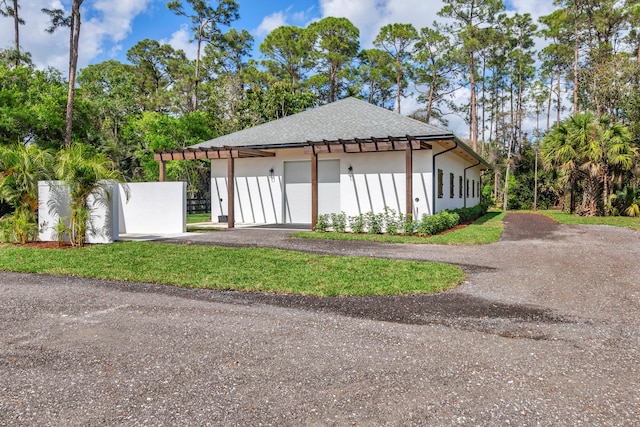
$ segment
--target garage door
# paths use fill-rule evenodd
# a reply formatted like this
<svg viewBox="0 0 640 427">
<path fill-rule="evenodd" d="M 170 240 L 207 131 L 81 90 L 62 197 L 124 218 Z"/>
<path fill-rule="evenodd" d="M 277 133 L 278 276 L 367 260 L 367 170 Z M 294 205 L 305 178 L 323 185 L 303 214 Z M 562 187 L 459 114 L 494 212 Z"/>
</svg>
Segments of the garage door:
<svg viewBox="0 0 640 427">
<path fill-rule="evenodd" d="M 311 223 L 311 161 L 292 161 L 284 163 L 284 212 L 283 217 L 285 223 L 298 223 L 307 224 Z M 323 160 L 318 162 L 318 208 L 320 214 L 336 212 L 340 212 L 340 160 Z"/>
</svg>

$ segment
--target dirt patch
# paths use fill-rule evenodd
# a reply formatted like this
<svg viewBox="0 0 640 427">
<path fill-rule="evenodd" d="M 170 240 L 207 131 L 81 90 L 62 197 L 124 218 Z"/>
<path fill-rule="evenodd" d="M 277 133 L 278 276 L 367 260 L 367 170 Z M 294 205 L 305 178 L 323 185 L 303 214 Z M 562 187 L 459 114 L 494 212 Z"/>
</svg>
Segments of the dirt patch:
<svg viewBox="0 0 640 427">
<path fill-rule="evenodd" d="M 74 248 L 70 242 L 60 242 L 62 243 L 54 242 L 49 242 L 35 241 L 33 242 L 28 242 L 24 244 L 15 243 L 14 245 L 17 246 L 33 248 L 50 249 L 67 249 Z"/>
<path fill-rule="evenodd" d="M 507 241 L 515 241 L 535 239 L 547 239 L 551 238 L 553 234 L 559 230 L 560 224 L 541 214 L 515 213 L 508 213 L 505 217 L 503 221 L 505 225 L 502 240 Z"/>
</svg>

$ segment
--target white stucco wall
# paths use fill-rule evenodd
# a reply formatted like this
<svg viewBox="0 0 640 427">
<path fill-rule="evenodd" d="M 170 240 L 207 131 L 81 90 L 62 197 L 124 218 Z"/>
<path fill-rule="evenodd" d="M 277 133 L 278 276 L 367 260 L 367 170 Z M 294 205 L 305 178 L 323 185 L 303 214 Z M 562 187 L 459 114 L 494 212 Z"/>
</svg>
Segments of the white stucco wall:
<svg viewBox="0 0 640 427">
<path fill-rule="evenodd" d="M 178 234 L 186 231 L 186 182 L 162 182 L 160 183 L 135 183 L 124 185 L 113 183 L 105 183 L 110 196 L 106 199 L 90 196 L 88 203 L 92 211 L 91 227 L 87 237 L 87 243 L 111 243 L 118 238 L 120 234 Z M 70 212 L 70 202 L 68 188 L 62 181 L 46 182 L 42 180 L 39 184 L 39 209 L 40 241 L 57 241 L 54 230 L 60 216 L 64 218 L 68 227 Z"/>
<path fill-rule="evenodd" d="M 319 213 L 330 213 L 336 210 L 327 211 L 326 206 L 337 206 L 349 216 L 370 212 L 383 212 L 385 205 L 399 212 L 405 213 L 406 182 L 405 177 L 405 151 L 392 152 L 362 153 L 332 153 L 318 155 L 320 170 L 324 160 L 338 160 L 340 173 L 339 190 L 330 185 L 319 184 Z M 276 153 L 276 157 L 235 159 L 235 223 L 281 223 L 289 221 L 289 214 L 283 218 L 283 190 L 285 182 L 284 169 L 285 162 L 300 161 L 310 162 L 310 156 L 300 148 L 270 150 Z M 433 180 L 432 165 L 432 150 L 415 150 L 413 156 L 413 215 L 417 218 L 424 214 L 433 214 L 432 190 Z M 446 153 L 436 158 L 436 168 L 443 169 L 444 183 L 444 197 L 436 201 L 436 212 L 464 206 L 464 197 L 458 197 L 459 178 L 469 163 L 452 153 Z M 227 215 L 227 160 L 211 160 L 211 175 L 212 219 L 216 223 L 219 215 Z M 455 173 L 455 198 L 449 198 L 449 172 Z M 477 182 L 479 178 L 479 168 L 467 169 L 467 177 Z M 474 199 L 470 193 L 466 206 L 473 206 L 480 201 L 478 193 Z M 434 145 L 434 152 L 442 152 L 444 148 Z M 310 196 L 301 203 L 310 204 Z M 268 175 L 272 167 L 274 171 L 273 178 Z M 339 204 L 333 202 L 332 198 L 339 198 Z M 289 200 L 289 205 L 296 202 Z"/>
<path fill-rule="evenodd" d="M 119 187 L 119 195 L 120 203 L 117 209 L 119 226 L 118 233 L 123 234 L 178 234 L 186 231 L 186 182 L 148 182 L 146 183 L 130 183 Z"/>
<path fill-rule="evenodd" d="M 63 218 L 68 228 L 70 213 L 70 201 L 68 188 L 63 181 L 41 181 L 38 183 L 39 195 L 38 223 L 40 227 L 39 240 L 44 241 L 56 241 L 57 237 L 54 230 L 59 218 Z M 91 195 L 88 200 L 88 205 L 91 210 L 91 219 L 89 229 L 86 242 L 94 244 L 111 243 L 117 238 L 118 222 L 118 216 L 113 214 L 118 210 L 118 195 L 116 183 L 104 183 L 103 186 L 108 193 L 107 199 Z"/>
<path fill-rule="evenodd" d="M 436 157 L 436 170 L 434 174 L 436 181 L 436 189 L 435 193 L 436 199 L 436 213 L 448 209 L 453 209 L 465 207 L 466 182 L 464 178 L 465 173 L 464 169 L 474 164 L 475 162 L 470 164 L 463 159 L 450 153 L 446 153 Z M 477 205 L 481 200 L 476 187 L 475 197 L 471 196 L 474 194 L 471 187 L 471 182 L 479 183 L 480 175 L 480 168 L 477 166 L 466 170 L 466 177 L 470 183 L 469 194 L 466 198 L 466 207 L 471 207 Z M 438 187 L 437 183 L 438 175 L 438 169 L 443 170 L 443 197 L 438 199 Z M 454 197 L 450 198 L 450 173 L 454 173 Z M 463 190 L 462 197 L 460 197 L 459 186 L 459 178 L 463 176 Z M 437 153 L 445 150 L 438 147 L 438 150 L 434 145 L 434 151 Z"/>
</svg>

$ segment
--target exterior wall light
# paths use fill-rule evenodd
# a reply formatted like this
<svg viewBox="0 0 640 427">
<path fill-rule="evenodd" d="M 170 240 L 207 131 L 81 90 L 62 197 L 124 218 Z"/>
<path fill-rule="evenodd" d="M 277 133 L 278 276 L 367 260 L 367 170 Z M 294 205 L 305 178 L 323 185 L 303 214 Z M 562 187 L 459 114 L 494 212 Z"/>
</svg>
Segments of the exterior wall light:
<svg viewBox="0 0 640 427">
<path fill-rule="evenodd" d="M 269 178 L 270 176 L 273 180 L 274 176 L 274 169 L 275 168 L 271 167 L 268 172 L 269 172 Z"/>
</svg>

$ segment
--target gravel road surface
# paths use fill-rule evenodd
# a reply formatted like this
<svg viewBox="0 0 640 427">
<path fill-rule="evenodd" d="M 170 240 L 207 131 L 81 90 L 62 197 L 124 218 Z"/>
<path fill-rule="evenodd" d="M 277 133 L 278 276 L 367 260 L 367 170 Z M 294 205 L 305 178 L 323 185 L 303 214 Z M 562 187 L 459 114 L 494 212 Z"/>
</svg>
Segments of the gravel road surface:
<svg viewBox="0 0 640 427">
<path fill-rule="evenodd" d="M 508 214 L 503 239 L 496 244 L 472 247 L 313 241 L 283 237 L 291 231 L 241 229 L 188 236 L 189 244 L 270 246 L 312 252 L 451 262 L 462 266 L 469 279 L 451 292 L 432 296 L 321 298 L 194 290 L 155 285 L 0 272 L 0 425 L 50 426 L 139 425 L 410 426 L 637 426 L 640 418 L 640 232 L 604 226 L 564 226 L 537 215 Z"/>
</svg>

